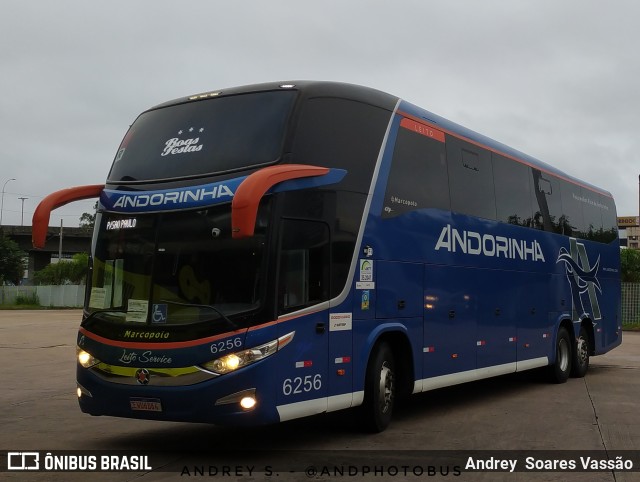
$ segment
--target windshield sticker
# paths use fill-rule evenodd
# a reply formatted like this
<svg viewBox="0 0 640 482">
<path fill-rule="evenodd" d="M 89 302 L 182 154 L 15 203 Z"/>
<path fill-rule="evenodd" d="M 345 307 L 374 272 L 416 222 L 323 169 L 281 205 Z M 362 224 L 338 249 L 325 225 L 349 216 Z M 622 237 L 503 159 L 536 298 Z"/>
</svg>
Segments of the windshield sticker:
<svg viewBox="0 0 640 482">
<path fill-rule="evenodd" d="M 103 309 L 105 308 L 106 292 L 105 288 L 92 287 L 90 296 L 89 305 L 90 308 Z"/>
<path fill-rule="evenodd" d="M 203 146 L 200 142 L 200 137 L 193 137 L 185 139 L 181 139 L 177 137 L 173 137 L 165 142 L 165 146 L 160 156 L 164 156 L 180 154 L 192 152 L 197 152 L 202 150 Z M 187 135 L 194 133 L 195 129 L 191 126 L 187 131 Z M 184 130 L 177 131 L 179 136 L 184 135 Z M 200 133 L 204 132 L 204 128 L 200 128 L 196 131 Z"/>
<path fill-rule="evenodd" d="M 136 322 L 146 322 L 148 307 L 148 301 L 142 300 L 129 299 L 128 304 L 128 309 L 126 319 L 127 321 Z"/>
<path fill-rule="evenodd" d="M 152 323 L 167 323 L 167 304 L 153 304 L 152 310 L 152 314 L 151 319 Z"/>
<path fill-rule="evenodd" d="M 113 293 L 112 306 L 123 306 L 124 281 L 124 258 L 114 259 L 113 272 Z"/>
</svg>

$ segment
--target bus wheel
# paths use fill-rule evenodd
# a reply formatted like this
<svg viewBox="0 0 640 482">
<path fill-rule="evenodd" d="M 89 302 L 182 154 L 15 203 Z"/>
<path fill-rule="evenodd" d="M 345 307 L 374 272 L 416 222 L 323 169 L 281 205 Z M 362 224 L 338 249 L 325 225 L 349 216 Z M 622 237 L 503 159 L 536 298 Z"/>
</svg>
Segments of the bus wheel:
<svg viewBox="0 0 640 482">
<path fill-rule="evenodd" d="M 395 366 L 392 350 L 385 341 L 378 345 L 373 354 L 368 366 L 365 383 L 365 396 L 362 408 L 363 423 L 366 429 L 373 432 L 383 432 L 387 427 L 391 420 L 396 393 Z"/>
<path fill-rule="evenodd" d="M 560 327 L 557 334 L 556 345 L 556 355 L 554 364 L 549 367 L 551 381 L 555 383 L 565 383 L 569 377 L 571 372 L 572 350 L 571 338 L 565 327 Z"/>
<path fill-rule="evenodd" d="M 585 327 L 581 327 L 579 336 L 574 347 L 571 371 L 571 376 L 578 378 L 584 377 L 587 372 L 589 365 L 589 335 L 588 331 Z"/>
</svg>

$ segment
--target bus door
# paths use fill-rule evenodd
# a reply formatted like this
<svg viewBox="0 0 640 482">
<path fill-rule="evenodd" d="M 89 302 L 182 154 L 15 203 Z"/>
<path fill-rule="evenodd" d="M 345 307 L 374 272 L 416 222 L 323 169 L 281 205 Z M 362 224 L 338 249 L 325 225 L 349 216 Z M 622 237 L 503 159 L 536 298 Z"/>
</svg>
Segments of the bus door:
<svg viewBox="0 0 640 482">
<path fill-rule="evenodd" d="M 483 287 L 479 301 L 479 307 L 477 321 L 477 368 L 499 367 L 505 372 L 515 371 L 517 340 L 516 321 L 522 320 L 525 316 L 529 300 L 525 289 L 527 273 L 497 269 L 484 270 L 479 276 L 479 286 Z"/>
<path fill-rule="evenodd" d="M 554 325 L 559 318 L 560 313 L 548 309 L 555 307 L 560 289 L 562 281 L 566 281 L 566 277 L 539 273 L 526 273 L 526 282 L 519 283 L 521 291 L 527 293 L 520 293 L 524 310 L 518 320 L 517 331 L 517 355 L 518 369 L 522 370 L 530 361 L 550 356 L 553 352 L 552 344 L 555 333 Z"/>
<path fill-rule="evenodd" d="M 328 382 L 327 378 L 329 331 L 329 315 L 326 309 L 314 310 L 313 306 L 328 300 L 330 292 L 330 238 L 328 225 L 324 222 L 294 219 L 283 219 L 281 225 L 280 247 L 278 269 L 278 310 L 283 332 L 296 331 L 292 343 L 279 354 L 279 368 L 277 376 L 278 403 L 281 420 L 327 411 Z"/>
<path fill-rule="evenodd" d="M 477 313 L 479 301 L 477 269 L 465 267 L 439 266 L 428 266 L 425 273 L 424 345 L 423 350 L 424 370 L 423 374 L 425 378 L 435 377 L 468 371 L 476 369 L 477 333 Z"/>
</svg>

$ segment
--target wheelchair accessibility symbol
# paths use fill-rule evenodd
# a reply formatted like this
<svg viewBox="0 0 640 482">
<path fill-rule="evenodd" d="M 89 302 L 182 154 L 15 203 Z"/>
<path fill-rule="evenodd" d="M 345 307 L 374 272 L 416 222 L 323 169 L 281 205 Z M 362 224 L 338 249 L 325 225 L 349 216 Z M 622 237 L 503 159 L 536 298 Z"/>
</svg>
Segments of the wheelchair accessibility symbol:
<svg viewBox="0 0 640 482">
<path fill-rule="evenodd" d="M 152 308 L 152 323 L 166 323 L 167 319 L 167 304 L 154 304 Z"/>
</svg>

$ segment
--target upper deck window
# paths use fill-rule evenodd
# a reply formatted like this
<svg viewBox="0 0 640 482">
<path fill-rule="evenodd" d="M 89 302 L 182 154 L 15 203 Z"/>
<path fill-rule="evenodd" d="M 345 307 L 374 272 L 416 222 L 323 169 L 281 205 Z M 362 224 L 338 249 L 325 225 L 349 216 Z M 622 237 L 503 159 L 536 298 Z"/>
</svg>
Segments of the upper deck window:
<svg viewBox="0 0 640 482">
<path fill-rule="evenodd" d="M 109 177 L 109 181 L 123 182 L 130 181 L 145 181 L 189 177 L 231 171 L 273 162 L 280 158 L 286 123 L 296 95 L 296 91 L 271 91 L 217 98 L 174 105 L 145 112 L 135 121 L 119 147 Z"/>
</svg>

